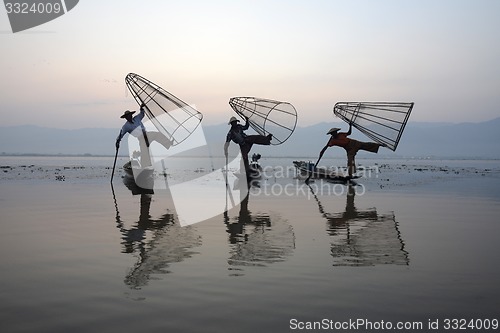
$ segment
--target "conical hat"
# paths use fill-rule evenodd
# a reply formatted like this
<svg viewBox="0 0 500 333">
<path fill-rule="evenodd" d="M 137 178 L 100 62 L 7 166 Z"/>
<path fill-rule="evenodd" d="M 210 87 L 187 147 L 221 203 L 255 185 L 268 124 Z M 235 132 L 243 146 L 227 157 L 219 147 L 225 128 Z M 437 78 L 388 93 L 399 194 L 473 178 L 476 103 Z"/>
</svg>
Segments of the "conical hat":
<svg viewBox="0 0 500 333">
<path fill-rule="evenodd" d="M 327 135 L 330 135 L 335 133 L 341 129 L 339 128 L 331 128 L 327 133 Z"/>
<path fill-rule="evenodd" d="M 228 124 L 230 124 L 235 121 L 239 122 L 239 121 L 236 117 L 232 116 L 229 121 Z"/>
<path fill-rule="evenodd" d="M 122 116 L 119 118 L 124 118 L 129 114 L 131 115 L 135 113 L 137 111 L 132 111 L 126 110 Z"/>
</svg>

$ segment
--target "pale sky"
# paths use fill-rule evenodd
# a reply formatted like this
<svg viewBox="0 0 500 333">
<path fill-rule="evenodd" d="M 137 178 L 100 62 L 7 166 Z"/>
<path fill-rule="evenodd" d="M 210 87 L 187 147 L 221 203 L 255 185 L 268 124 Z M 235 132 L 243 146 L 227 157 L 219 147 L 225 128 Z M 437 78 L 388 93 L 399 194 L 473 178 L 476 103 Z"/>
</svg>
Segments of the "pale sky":
<svg viewBox="0 0 500 333">
<path fill-rule="evenodd" d="M 332 114 L 333 105 L 340 101 L 389 101 L 416 102 L 410 121 L 453 122 L 486 121 L 500 116 L 500 0 L 392 0 L 354 0 L 250 1 L 86 0 L 81 0 L 74 9 L 53 21 L 20 33 L 12 34 L 5 8 L 0 8 L 0 74 L 0 104 L 1 126 L 32 125 L 61 128 L 120 127 L 124 121 L 118 117 L 127 109 L 137 109 L 137 104 L 127 90 L 124 80 L 127 73 L 134 72 L 149 79 L 186 102 L 194 105 L 203 113 L 205 125 L 223 123 L 233 114 L 227 101 L 234 96 L 252 96 L 290 102 L 296 107 L 299 116 L 298 125 L 305 126 L 324 121 L 338 121 Z"/>
</svg>

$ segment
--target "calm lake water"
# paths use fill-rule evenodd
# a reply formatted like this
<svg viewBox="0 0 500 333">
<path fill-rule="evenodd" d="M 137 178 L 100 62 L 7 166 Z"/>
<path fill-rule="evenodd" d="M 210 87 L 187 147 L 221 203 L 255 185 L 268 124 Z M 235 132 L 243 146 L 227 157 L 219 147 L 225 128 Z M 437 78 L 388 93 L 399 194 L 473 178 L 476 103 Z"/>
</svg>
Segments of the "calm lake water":
<svg viewBox="0 0 500 333">
<path fill-rule="evenodd" d="M 377 170 L 376 176 L 361 178 L 352 186 L 315 181 L 309 187 L 289 174 L 281 178 L 265 177 L 243 202 L 230 210 L 197 224 L 181 227 L 169 190 L 155 190 L 154 194 L 141 192 L 126 184 L 123 171 L 117 170 L 112 188 L 109 182 L 113 158 L 0 157 L 0 212 L 2 231 L 0 235 L 0 317 L 3 332 L 287 332 L 324 319 L 339 323 L 362 319 L 373 324 L 406 322 L 422 324 L 424 329 L 437 319 L 442 330 L 446 319 L 500 319 L 500 269 L 498 262 L 500 251 L 500 161 L 384 160 L 359 160 L 361 164 Z M 263 159 L 261 164 L 274 167 L 291 165 L 292 159 Z M 273 183 L 288 187 L 288 192 L 272 193 Z M 325 159 L 325 165 L 345 165 L 345 160 Z M 202 209 L 207 202 L 194 199 L 192 210 Z M 182 173 L 200 172 L 196 163 Z"/>
</svg>

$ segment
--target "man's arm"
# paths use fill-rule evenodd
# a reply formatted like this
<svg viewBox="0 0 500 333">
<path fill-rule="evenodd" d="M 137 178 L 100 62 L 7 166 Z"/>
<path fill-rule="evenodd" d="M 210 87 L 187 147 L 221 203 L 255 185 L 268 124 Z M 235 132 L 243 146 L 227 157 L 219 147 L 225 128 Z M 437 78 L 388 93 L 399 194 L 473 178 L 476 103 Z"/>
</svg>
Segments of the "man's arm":
<svg viewBox="0 0 500 333">
<path fill-rule="evenodd" d="M 145 114 L 145 107 L 146 107 L 144 103 L 142 105 L 141 103 L 140 110 L 139 114 L 135 117 L 138 117 L 141 121 L 144 118 Z"/>
<path fill-rule="evenodd" d="M 245 124 L 242 128 L 243 130 L 247 130 L 249 128 L 249 124 L 248 117 L 245 117 Z"/>
<path fill-rule="evenodd" d="M 351 134 L 352 132 L 352 123 L 349 123 L 349 130 L 346 134 L 347 136 Z"/>
</svg>

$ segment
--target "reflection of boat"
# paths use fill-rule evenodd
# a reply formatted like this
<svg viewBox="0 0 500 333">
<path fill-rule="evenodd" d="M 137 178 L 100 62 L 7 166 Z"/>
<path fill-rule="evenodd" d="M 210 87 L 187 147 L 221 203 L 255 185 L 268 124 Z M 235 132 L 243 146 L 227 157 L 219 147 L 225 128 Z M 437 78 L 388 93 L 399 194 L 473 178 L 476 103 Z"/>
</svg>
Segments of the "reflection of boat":
<svg viewBox="0 0 500 333">
<path fill-rule="evenodd" d="M 311 178 L 323 179 L 341 181 L 345 182 L 353 179 L 360 178 L 357 176 L 349 177 L 339 172 L 337 168 L 315 167 L 315 164 L 310 161 L 306 162 L 307 161 L 292 161 L 295 167 L 298 175 L 301 176 L 307 177 L 311 174 Z"/>
<path fill-rule="evenodd" d="M 131 191 L 133 195 L 144 194 L 154 194 L 154 191 L 151 186 L 151 188 L 144 188 L 138 185 L 135 180 L 132 174 L 129 174 L 127 172 L 123 178 L 123 182 L 126 187 Z"/>
</svg>

